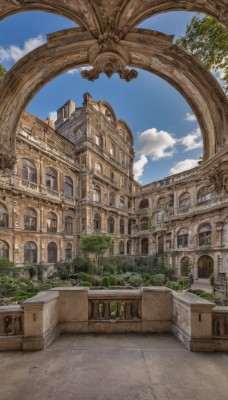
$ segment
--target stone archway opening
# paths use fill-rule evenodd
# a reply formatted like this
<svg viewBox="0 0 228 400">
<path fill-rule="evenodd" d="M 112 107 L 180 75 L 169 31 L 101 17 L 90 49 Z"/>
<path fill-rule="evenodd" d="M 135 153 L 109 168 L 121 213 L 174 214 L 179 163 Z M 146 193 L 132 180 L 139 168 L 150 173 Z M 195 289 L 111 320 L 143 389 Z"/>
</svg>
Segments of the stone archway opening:
<svg viewBox="0 0 228 400">
<path fill-rule="evenodd" d="M 52 0 L 46 0 L 42 2 L 9 2 L 5 0 L 0 0 L 0 18 L 24 11 L 38 10 L 51 12 L 63 15 L 77 23 L 80 27 L 57 32 L 47 36 L 47 43 L 24 57 L 0 80 L 0 112 L 1 116 L 0 127 L 0 159 L 3 169 L 12 167 L 15 162 L 15 135 L 18 122 L 22 112 L 35 94 L 48 82 L 62 73 L 70 69 L 91 65 L 92 69 L 82 71 L 84 78 L 93 81 L 99 77 L 100 73 L 104 73 L 110 78 L 115 72 L 124 80 L 129 81 L 137 77 L 137 72 L 132 68 L 139 68 L 160 76 L 178 90 L 187 101 L 198 120 L 202 133 L 204 145 L 204 161 L 208 160 L 227 144 L 227 104 L 225 96 L 216 80 L 197 59 L 173 44 L 171 36 L 152 31 L 134 28 L 140 23 L 149 17 L 159 13 L 176 10 L 203 11 L 218 19 L 223 23 L 227 21 L 223 0 L 219 1 L 214 6 L 205 2 L 180 1 L 161 1 L 158 7 L 157 1 L 145 2 L 136 6 L 136 0 L 125 1 L 122 7 L 117 6 L 118 0 L 114 0 L 108 9 L 110 17 L 107 22 L 107 5 L 102 1 L 98 3 L 92 1 L 78 2 L 67 2 L 63 7 Z"/>
<path fill-rule="evenodd" d="M 210 275 L 214 272 L 214 262 L 213 258 L 207 255 L 202 255 L 198 260 L 198 278 L 205 279 L 209 279 Z"/>
</svg>

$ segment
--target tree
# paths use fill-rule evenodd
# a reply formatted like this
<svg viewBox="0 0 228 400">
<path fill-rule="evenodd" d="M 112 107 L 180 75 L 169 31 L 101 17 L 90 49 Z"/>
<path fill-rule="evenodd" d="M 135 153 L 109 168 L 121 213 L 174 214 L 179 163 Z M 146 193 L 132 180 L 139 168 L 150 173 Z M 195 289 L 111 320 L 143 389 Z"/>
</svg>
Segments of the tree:
<svg viewBox="0 0 228 400">
<path fill-rule="evenodd" d="M 94 254 L 95 258 L 95 264 L 98 268 L 99 262 L 99 256 L 103 255 L 106 251 L 110 249 L 113 243 L 113 239 L 112 236 L 103 234 L 91 234 L 89 235 L 85 235 L 81 237 L 81 248 L 84 253 L 89 254 Z"/>
<path fill-rule="evenodd" d="M 185 37 L 182 37 L 177 40 L 176 44 L 182 47 L 194 55 L 202 61 L 208 69 L 212 69 L 218 72 L 220 77 L 225 81 L 225 90 L 228 91 L 228 31 L 225 27 L 209 16 L 194 16 L 189 25 L 187 25 Z"/>
<path fill-rule="evenodd" d="M 4 75 L 7 71 L 5 67 L 4 66 L 0 64 L 0 77 Z"/>
</svg>

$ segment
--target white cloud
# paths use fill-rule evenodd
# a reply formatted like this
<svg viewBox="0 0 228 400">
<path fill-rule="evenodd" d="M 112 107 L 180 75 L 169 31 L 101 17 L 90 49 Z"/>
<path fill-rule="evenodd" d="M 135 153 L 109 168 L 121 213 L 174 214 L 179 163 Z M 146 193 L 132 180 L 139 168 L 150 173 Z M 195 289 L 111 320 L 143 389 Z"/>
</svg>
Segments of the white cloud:
<svg viewBox="0 0 228 400">
<path fill-rule="evenodd" d="M 150 156 L 154 160 L 158 160 L 162 158 L 169 157 L 173 156 L 174 152 L 174 147 L 177 142 L 176 138 L 173 138 L 171 134 L 165 131 L 159 131 L 155 128 L 151 128 L 139 134 L 138 147 L 137 154 L 140 155 Z"/>
<path fill-rule="evenodd" d="M 185 120 L 191 122 L 197 121 L 197 120 L 194 114 L 187 113 L 185 116 Z"/>
<path fill-rule="evenodd" d="M 145 154 L 141 154 L 139 159 L 134 164 L 133 170 L 134 174 L 134 176 L 135 180 L 139 180 L 139 178 L 143 175 L 144 167 L 148 162 L 148 160 Z"/>
<path fill-rule="evenodd" d="M 87 67 L 82 67 L 74 69 L 72 69 L 66 72 L 69 74 L 73 74 L 71 75 L 76 74 L 77 74 L 82 71 L 85 70 L 89 70 L 93 68 L 92 66 L 85 66 Z"/>
<path fill-rule="evenodd" d="M 53 111 L 49 113 L 49 115 L 50 119 L 54 121 L 54 123 L 57 119 L 57 112 L 55 111 Z"/>
<path fill-rule="evenodd" d="M 180 143 L 185 147 L 184 151 L 190 151 L 199 148 L 203 147 L 203 143 L 200 129 L 198 126 L 197 128 L 188 134 L 184 137 L 179 140 Z"/>
<path fill-rule="evenodd" d="M 24 44 L 23 48 L 21 48 L 15 45 L 10 45 L 10 46 L 5 48 L 5 47 L 0 46 L 0 62 L 2 62 L 6 61 L 15 63 L 21 58 L 36 48 L 44 44 L 45 43 L 45 39 L 43 35 L 40 35 L 34 38 L 31 38 L 25 41 Z"/>
<path fill-rule="evenodd" d="M 191 159 L 187 159 L 182 161 L 181 161 L 175 164 L 170 170 L 170 174 L 175 174 L 188 170 L 197 166 L 198 164 L 198 160 Z"/>
</svg>

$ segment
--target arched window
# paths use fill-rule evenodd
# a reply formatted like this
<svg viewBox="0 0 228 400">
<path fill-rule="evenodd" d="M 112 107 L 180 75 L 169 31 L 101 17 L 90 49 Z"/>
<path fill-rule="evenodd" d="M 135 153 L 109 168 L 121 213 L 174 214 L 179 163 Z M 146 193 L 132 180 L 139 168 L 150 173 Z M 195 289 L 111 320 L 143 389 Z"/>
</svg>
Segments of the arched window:
<svg viewBox="0 0 228 400">
<path fill-rule="evenodd" d="M 22 159 L 21 161 L 22 167 L 22 179 L 29 180 L 27 181 L 35 182 L 37 181 L 37 177 L 35 165 L 30 161 L 26 159 Z"/>
<path fill-rule="evenodd" d="M 131 240 L 128 240 L 127 243 L 127 254 L 131 254 Z"/>
<path fill-rule="evenodd" d="M 115 194 L 112 192 L 110 192 L 109 197 L 109 206 L 114 207 L 115 207 Z"/>
<path fill-rule="evenodd" d="M 33 242 L 30 241 L 26 243 L 24 247 L 24 262 L 27 263 L 33 263 L 31 264 L 37 263 L 37 245 Z"/>
<path fill-rule="evenodd" d="M 46 185 L 49 189 L 53 190 L 57 190 L 57 175 L 56 171 L 50 168 L 47 168 L 46 171 Z"/>
<path fill-rule="evenodd" d="M 101 191 L 99 186 L 95 186 L 94 188 L 93 197 L 93 201 L 96 202 L 100 202 L 101 200 Z"/>
<path fill-rule="evenodd" d="M 125 232 L 125 228 L 124 219 L 121 218 L 120 221 L 120 234 L 124 234 Z"/>
<path fill-rule="evenodd" d="M 186 229 L 182 229 L 178 232 L 177 241 L 178 248 L 187 247 L 188 247 L 188 230 Z"/>
<path fill-rule="evenodd" d="M 66 216 L 65 219 L 65 233 L 70 234 L 74 233 L 73 232 L 73 218 L 70 216 Z"/>
<path fill-rule="evenodd" d="M 94 231 L 96 232 L 100 232 L 101 230 L 101 216 L 99 214 L 95 214 L 94 219 Z"/>
<path fill-rule="evenodd" d="M 148 230 L 149 228 L 149 221 L 147 217 L 143 217 L 140 222 L 140 229 L 141 231 Z"/>
<path fill-rule="evenodd" d="M 57 232 L 57 217 L 55 213 L 51 212 L 48 213 L 47 224 L 47 231 L 50 232 Z"/>
<path fill-rule="evenodd" d="M 0 228 L 4 228 L 8 227 L 8 214 L 6 208 L 2 205 L 0 203 Z"/>
<path fill-rule="evenodd" d="M 179 205 L 180 209 L 182 207 L 189 207 L 190 205 L 190 194 L 187 192 L 183 193 L 179 198 Z"/>
<path fill-rule="evenodd" d="M 57 247 L 56 243 L 52 242 L 51 241 L 48 245 L 48 263 L 53 263 L 57 262 Z"/>
<path fill-rule="evenodd" d="M 8 259 L 9 257 L 9 248 L 8 244 L 4 241 L 0 240 L 0 259 L 4 259 L 4 258 Z"/>
<path fill-rule="evenodd" d="M 124 254 L 124 241 L 120 241 L 119 244 L 119 254 Z"/>
<path fill-rule="evenodd" d="M 139 209 L 142 209 L 150 207 L 149 206 L 149 200 L 147 199 L 142 199 L 139 204 Z"/>
<path fill-rule="evenodd" d="M 37 215 L 35 211 L 31 209 L 26 209 L 24 212 L 24 229 L 27 230 L 32 231 L 36 231 L 37 229 Z"/>
<path fill-rule="evenodd" d="M 198 191 L 197 200 L 200 203 L 208 201 L 213 197 L 213 191 L 211 186 L 209 187 L 205 186 L 203 187 Z"/>
<path fill-rule="evenodd" d="M 114 233 L 115 228 L 115 224 L 114 219 L 113 217 L 109 217 L 108 220 L 108 233 Z"/>
<path fill-rule="evenodd" d="M 66 196 L 73 197 L 73 179 L 72 181 L 71 177 L 65 176 L 64 181 L 64 193 Z"/>
<path fill-rule="evenodd" d="M 99 162 L 95 162 L 95 171 L 96 171 L 100 173 L 101 173 L 101 166 Z"/>
<path fill-rule="evenodd" d="M 211 246 L 212 236 L 212 229 L 210 224 L 206 223 L 204 224 L 202 224 L 199 228 L 198 234 L 199 240 L 199 246 L 205 246 L 209 247 Z"/>
<path fill-rule="evenodd" d="M 72 259 L 72 245 L 71 243 L 67 243 L 65 250 L 65 257 L 67 261 L 73 260 Z"/>
<path fill-rule="evenodd" d="M 110 146 L 110 155 L 113 157 L 115 157 L 116 153 L 115 155 L 115 148 L 114 144 L 111 143 Z"/>
<path fill-rule="evenodd" d="M 121 209 L 125 208 L 125 200 L 123 196 L 121 196 L 120 199 L 120 207 Z"/>
</svg>

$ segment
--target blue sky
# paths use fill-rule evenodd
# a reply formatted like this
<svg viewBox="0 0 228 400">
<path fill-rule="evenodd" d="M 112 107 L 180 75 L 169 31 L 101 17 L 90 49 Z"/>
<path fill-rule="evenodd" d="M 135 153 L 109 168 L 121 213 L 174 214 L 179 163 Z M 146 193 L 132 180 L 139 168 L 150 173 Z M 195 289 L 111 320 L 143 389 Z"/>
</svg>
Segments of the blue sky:
<svg viewBox="0 0 228 400">
<path fill-rule="evenodd" d="M 109 102 L 115 110 L 117 117 L 126 121 L 132 130 L 134 138 L 136 155 L 135 164 L 136 178 L 143 184 L 160 179 L 167 175 L 181 171 L 197 165 L 197 161 L 203 152 L 201 134 L 196 120 L 189 106 L 182 96 L 171 86 L 160 78 L 147 72 L 139 70 L 139 77 L 128 84 L 115 75 L 110 80 L 102 74 L 100 79 L 92 83 L 87 81 L 82 78 L 79 71 L 64 74 L 58 77 L 45 86 L 31 101 L 27 108 L 30 113 L 43 119 L 54 112 L 70 98 L 75 100 L 77 106 L 81 106 L 84 92 L 88 91 L 95 100 L 103 99 Z M 0 62 L 9 69 L 16 61 L 28 51 L 45 42 L 45 34 L 76 26 L 73 22 L 61 17 L 47 13 L 33 12 L 28 12 L 10 17 L 0 22 Z M 160 15 L 146 20 L 140 27 L 157 30 L 167 34 L 173 34 L 177 36 L 184 34 L 187 23 L 191 20 L 193 14 L 185 12 L 173 12 Z"/>
</svg>

